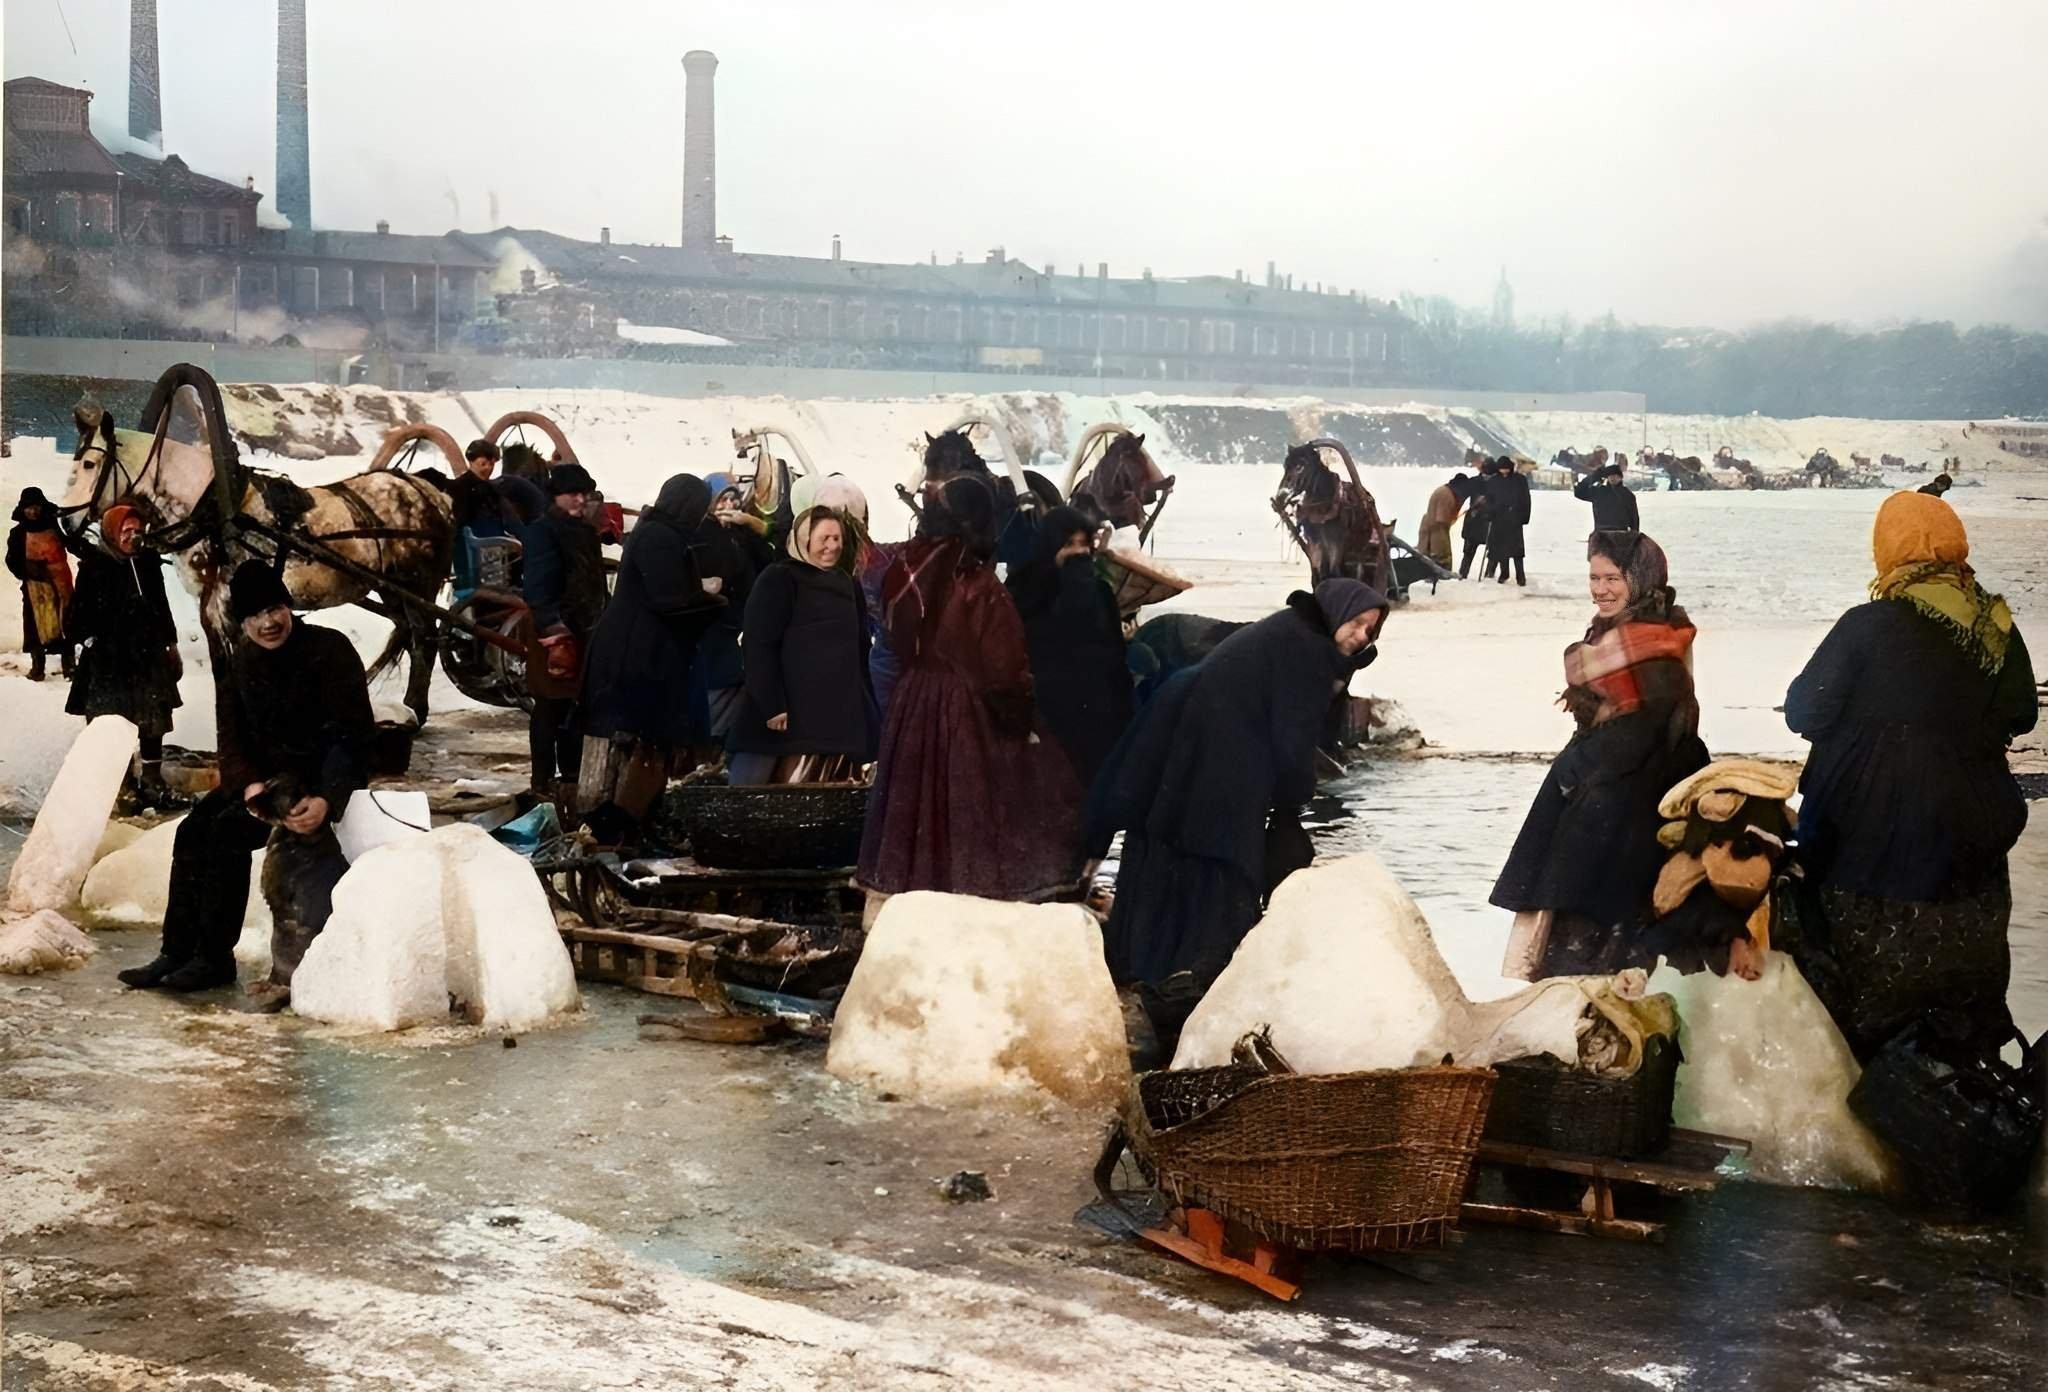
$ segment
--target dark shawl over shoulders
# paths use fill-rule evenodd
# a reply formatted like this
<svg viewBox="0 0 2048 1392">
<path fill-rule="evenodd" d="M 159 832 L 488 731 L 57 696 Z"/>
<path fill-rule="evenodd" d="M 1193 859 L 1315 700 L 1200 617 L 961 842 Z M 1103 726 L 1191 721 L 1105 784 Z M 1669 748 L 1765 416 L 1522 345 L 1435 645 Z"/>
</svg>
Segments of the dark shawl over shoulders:
<svg viewBox="0 0 2048 1392">
<path fill-rule="evenodd" d="M 1978 667 L 1937 623 L 1896 600 L 1857 605 L 1842 616 L 1787 692 L 1787 725 L 1813 743 L 1801 783 L 1801 858 L 1821 883 L 1884 899 L 1932 902 L 1977 895 L 2003 878 L 2007 854 L 2024 828 L 2028 810 L 2004 755 L 2008 740 L 2033 728 L 2039 711 L 2025 642 L 2015 627 L 2003 667 L 1995 678 Z"/>
<path fill-rule="evenodd" d="M 687 700 L 689 675 L 701 634 L 724 610 L 718 599 L 704 592 L 692 552 L 692 530 L 652 510 L 633 529 L 623 554 L 615 590 L 592 639 L 583 692 L 585 733 L 603 738 L 623 734 L 680 745 L 705 738 L 704 713 Z"/>
<path fill-rule="evenodd" d="M 744 699 L 730 742 L 735 751 L 780 756 L 804 754 L 848 755 L 863 763 L 875 758 L 881 725 L 867 670 L 868 630 L 864 596 L 855 580 L 847 573 L 790 561 L 770 566 L 757 580 L 744 613 Z M 787 731 L 770 731 L 765 721 L 779 713 L 789 716 Z"/>
<path fill-rule="evenodd" d="M 1091 781 L 1131 719 L 1134 688 L 1126 660 L 1121 619 L 1112 592 L 1098 574 L 1093 558 L 1081 555 L 1055 567 L 1040 567 L 1036 584 L 1019 584 L 1015 575 L 1010 588 L 1024 625 L 1038 712 L 1085 785 Z"/>
<path fill-rule="evenodd" d="M 1180 853 L 1229 863 L 1253 885 L 1265 883 L 1265 832 L 1271 809 L 1299 807 L 1315 793 L 1315 753 L 1330 705 L 1354 665 L 1339 652 L 1311 604 L 1271 615 L 1225 639 L 1202 663 L 1175 676 L 1138 715 L 1103 767 L 1091 791 L 1087 831 L 1090 855 L 1103 855 L 1117 830 L 1139 830 Z"/>
</svg>

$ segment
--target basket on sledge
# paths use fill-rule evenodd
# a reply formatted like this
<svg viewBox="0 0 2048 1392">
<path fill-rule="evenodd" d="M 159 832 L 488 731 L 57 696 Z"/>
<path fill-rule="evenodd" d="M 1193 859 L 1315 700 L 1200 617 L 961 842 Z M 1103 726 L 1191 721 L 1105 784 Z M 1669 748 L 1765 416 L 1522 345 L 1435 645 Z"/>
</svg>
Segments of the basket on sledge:
<svg viewBox="0 0 2048 1392">
<path fill-rule="evenodd" d="M 1590 1074 L 1545 1054 L 1497 1063 L 1499 1077 L 1484 1128 L 1484 1139 L 1583 1156 L 1641 1158 L 1656 1155 L 1670 1142 L 1676 1073 L 1682 1054 L 1675 1039 L 1659 1035 L 1646 1040 L 1642 1064 L 1626 1078 Z"/>
<path fill-rule="evenodd" d="M 1271 1073 L 1255 1064 L 1237 1063 L 1217 1068 L 1155 1071 L 1139 1077 L 1096 1175 L 1099 1189 L 1114 1203 L 1107 1180 L 1123 1147 L 1130 1150 L 1142 1171 L 1177 1208 L 1206 1210 L 1264 1240 L 1295 1251 L 1388 1252 L 1441 1244 L 1455 1226 L 1481 1136 L 1495 1077 L 1490 1069 L 1436 1066 L 1330 1074 Z"/>
<path fill-rule="evenodd" d="M 667 789 L 656 815 L 655 834 L 675 844 L 688 843 L 693 859 L 705 866 L 734 869 L 834 868 L 856 864 L 870 788 L 864 783 L 807 783 L 734 786 L 719 784 L 676 784 Z"/>
</svg>

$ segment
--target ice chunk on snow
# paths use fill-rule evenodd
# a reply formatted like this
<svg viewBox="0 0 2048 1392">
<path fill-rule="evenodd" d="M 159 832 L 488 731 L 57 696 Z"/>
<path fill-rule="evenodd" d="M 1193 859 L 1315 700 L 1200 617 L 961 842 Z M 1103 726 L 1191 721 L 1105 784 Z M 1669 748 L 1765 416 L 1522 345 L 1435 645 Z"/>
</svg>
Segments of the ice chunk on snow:
<svg viewBox="0 0 2048 1392">
<path fill-rule="evenodd" d="M 1298 871 L 1281 884 L 1266 912 L 1187 1021 L 1173 1066 L 1185 1068 L 1227 1064 L 1233 1044 L 1247 1032 L 1270 1026 L 1274 1045 L 1300 1072 L 1327 1073 L 1438 1063 L 1446 1056 L 1475 1066 L 1543 1052 L 1576 1063 L 1576 1023 L 1589 1005 L 1575 978 L 1540 983 L 1501 1000 L 1475 1005 L 1466 999 L 1414 901 L 1373 855 L 1360 853 Z"/>
<path fill-rule="evenodd" d="M 1073 1105 L 1107 1108 L 1119 1101 L 1129 1081 L 1128 1049 L 1119 1003 L 1105 963 L 1100 928 L 1091 914 L 1076 905 L 1028 905 L 931 892 L 913 892 L 891 897 L 878 917 L 836 1015 L 826 1065 L 835 1076 L 919 1101 L 945 1104 L 1048 1095 Z"/>
<path fill-rule="evenodd" d="M 475 826 L 459 823 L 377 848 L 352 865 L 334 890 L 332 915 L 293 975 L 292 1006 L 300 1015 L 353 1028 L 388 1031 L 447 1020 L 451 995 L 470 1018 L 490 1028 L 525 1029 L 579 1005 L 571 963 L 538 880 L 526 862 Z"/>
<path fill-rule="evenodd" d="M 103 716 L 90 721 L 74 741 L 41 806 L 8 880 L 8 906 L 23 914 L 45 909 L 60 910 L 75 905 L 139 741 L 136 726 L 121 716 Z"/>
<path fill-rule="evenodd" d="M 431 814 L 428 796 L 425 791 L 363 788 L 354 792 L 335 827 L 336 837 L 345 858 L 352 864 L 376 847 L 424 834 L 431 828 Z"/>
<path fill-rule="evenodd" d="M 93 853 L 92 864 L 96 865 L 109 855 L 131 844 L 145 833 L 145 828 L 129 822 L 109 820 Z"/>
<path fill-rule="evenodd" d="M 95 953 L 97 947 L 86 934 L 55 910 L 43 909 L 21 917 L 9 916 L 0 921 L 0 973 L 30 974 L 76 967 Z"/>
<path fill-rule="evenodd" d="M 152 827 L 94 864 L 80 893 L 80 903 L 90 923 L 101 926 L 160 926 L 166 912 L 172 855 L 181 817 Z M 264 852 L 258 849 L 252 856 L 251 891 L 244 919 L 244 942 L 254 935 L 264 944 L 265 960 L 272 920 L 260 886 Z M 237 959 L 247 960 L 238 945 Z"/>
<path fill-rule="evenodd" d="M 1772 952 L 1760 981 L 1702 973 L 1682 976 L 1665 966 L 1652 977 L 1652 990 L 1668 991 L 1678 1002 L 1684 1060 L 1678 1073 L 1673 1119 L 1682 1127 L 1751 1139 L 1750 1169 L 1757 1177 L 1780 1183 L 1881 1189 L 1890 1169 L 1881 1146 L 1849 1110 L 1846 1099 L 1861 1072 L 1843 1037 L 1789 955 Z"/>
</svg>

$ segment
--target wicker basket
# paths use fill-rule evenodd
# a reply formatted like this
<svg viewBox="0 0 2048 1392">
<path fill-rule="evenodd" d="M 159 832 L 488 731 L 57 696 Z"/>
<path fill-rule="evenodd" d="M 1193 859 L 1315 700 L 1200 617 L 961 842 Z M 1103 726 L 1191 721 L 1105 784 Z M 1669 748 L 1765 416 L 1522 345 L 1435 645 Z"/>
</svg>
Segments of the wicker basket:
<svg viewBox="0 0 2048 1392">
<path fill-rule="evenodd" d="M 1267 1074 L 1255 1066 L 1233 1065 L 1220 1068 L 1155 1072 L 1142 1076 L 1124 1110 L 1123 1131 L 1140 1166 L 1176 1205 L 1205 1207 L 1265 1239 L 1302 1251 L 1389 1251 L 1439 1244 L 1456 1224 L 1494 1084 L 1491 1070 L 1443 1066 L 1336 1074 Z"/>
<path fill-rule="evenodd" d="M 1676 1072 L 1681 1055 L 1675 1040 L 1655 1035 L 1646 1043 L 1643 1064 L 1627 1078 L 1604 1078 L 1579 1071 L 1546 1054 L 1497 1064 L 1499 1079 L 1485 1126 L 1484 1139 L 1582 1155 L 1612 1157 L 1646 1157 L 1661 1151 L 1669 1140 Z"/>
<path fill-rule="evenodd" d="M 693 859 L 708 867 L 751 870 L 842 867 L 857 863 L 870 787 L 864 784 L 780 784 L 736 787 L 719 784 L 683 784 L 670 787 L 664 795 L 657 831 L 663 838 L 688 843 Z"/>
</svg>

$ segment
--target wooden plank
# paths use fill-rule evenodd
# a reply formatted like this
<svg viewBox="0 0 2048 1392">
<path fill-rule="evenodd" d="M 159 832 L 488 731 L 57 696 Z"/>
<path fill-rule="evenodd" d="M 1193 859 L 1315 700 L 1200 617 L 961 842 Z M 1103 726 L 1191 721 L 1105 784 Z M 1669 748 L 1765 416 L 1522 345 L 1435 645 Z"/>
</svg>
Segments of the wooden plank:
<svg viewBox="0 0 2048 1392">
<path fill-rule="evenodd" d="M 596 945 L 613 946 L 655 951 L 680 958 L 710 948 L 713 944 L 711 939 L 685 939 L 665 935 L 634 933 L 621 930 L 565 925 L 560 930 L 568 941 Z"/>
<path fill-rule="evenodd" d="M 1467 1202 L 1460 1207 L 1461 1221 L 1490 1224 L 1563 1234 L 1606 1237 L 1624 1240 L 1663 1243 L 1666 1227 L 1660 1223 L 1614 1218 L 1594 1218 L 1537 1208 Z"/>
<path fill-rule="evenodd" d="M 1576 1155 L 1498 1141 L 1482 1141 L 1477 1154 L 1478 1163 L 1512 1166 L 1580 1175 L 1590 1178 L 1648 1184 L 1662 1189 L 1707 1191 L 1718 1187 L 1719 1177 L 1713 1167 Z"/>
<path fill-rule="evenodd" d="M 1281 1278 L 1273 1269 L 1279 1257 L 1278 1251 L 1263 1243 L 1255 1254 L 1257 1265 L 1243 1261 L 1222 1251 L 1220 1236 L 1212 1244 L 1168 1228 L 1149 1228 L 1137 1234 L 1142 1240 L 1205 1268 L 1245 1282 L 1283 1302 L 1290 1302 L 1299 1297 L 1300 1284 Z M 1200 1232 L 1207 1230 L 1196 1215 L 1206 1211 L 1191 1210 L 1187 1221 Z"/>
</svg>

